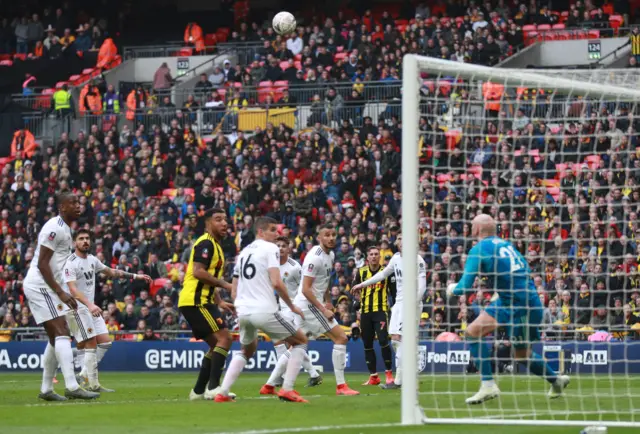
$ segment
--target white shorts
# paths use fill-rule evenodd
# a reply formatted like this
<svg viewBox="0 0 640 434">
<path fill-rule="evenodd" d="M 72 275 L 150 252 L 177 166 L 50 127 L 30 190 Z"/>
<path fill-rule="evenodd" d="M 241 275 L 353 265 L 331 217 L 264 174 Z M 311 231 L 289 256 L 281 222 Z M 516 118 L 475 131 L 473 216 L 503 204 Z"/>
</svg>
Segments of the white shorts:
<svg viewBox="0 0 640 434">
<path fill-rule="evenodd" d="M 259 330 L 265 333 L 274 341 L 280 341 L 296 334 L 297 329 L 294 324 L 284 319 L 278 311 L 274 313 L 257 313 L 238 316 L 240 332 L 240 343 L 243 345 L 248 345 L 254 341 L 258 336 Z"/>
<path fill-rule="evenodd" d="M 295 318 L 297 315 L 292 312 L 288 306 L 281 306 L 279 312 L 282 317 L 286 320 L 291 323 L 295 323 Z"/>
<path fill-rule="evenodd" d="M 402 302 L 393 305 L 391 311 L 391 316 L 389 326 L 389 332 L 388 330 L 389 335 L 402 335 L 403 320 L 402 315 Z"/>
<path fill-rule="evenodd" d="M 296 305 L 301 309 L 305 319 L 295 314 L 295 322 L 296 328 L 301 329 L 309 337 L 316 338 L 321 335 L 326 334 L 339 324 L 335 319 L 329 320 L 325 317 L 323 313 L 314 306 L 307 303 Z"/>
<path fill-rule="evenodd" d="M 72 335 L 78 343 L 86 341 L 96 336 L 96 329 L 94 325 L 94 318 L 89 311 L 84 305 L 80 305 L 77 310 L 69 310 L 66 315 L 67 322 Z"/>
<path fill-rule="evenodd" d="M 401 301 L 392 306 L 391 311 L 391 316 L 389 324 L 389 335 L 402 335 L 403 327 L 403 302 Z M 419 319 L 422 309 L 422 303 L 419 303 L 417 307 L 417 314 Z"/>
<path fill-rule="evenodd" d="M 24 293 L 27 299 L 29 307 L 37 324 L 40 325 L 51 320 L 65 315 L 70 309 L 66 304 L 62 302 L 56 293 L 52 290 L 45 286 L 39 287 L 35 287 L 25 284 L 24 287 Z"/>
<path fill-rule="evenodd" d="M 109 333 L 105 322 L 102 316 L 97 316 L 99 317 L 92 316 L 92 318 L 94 326 L 95 335 L 97 336 L 105 334 L 108 335 Z"/>
</svg>

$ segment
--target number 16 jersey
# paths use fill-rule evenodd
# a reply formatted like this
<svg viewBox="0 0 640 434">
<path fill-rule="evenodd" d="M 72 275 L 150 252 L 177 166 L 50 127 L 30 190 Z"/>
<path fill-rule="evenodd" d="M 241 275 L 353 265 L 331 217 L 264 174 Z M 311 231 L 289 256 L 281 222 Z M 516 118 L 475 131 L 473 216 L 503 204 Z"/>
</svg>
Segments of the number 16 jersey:
<svg viewBox="0 0 640 434">
<path fill-rule="evenodd" d="M 238 315 L 246 315 L 258 313 L 274 313 L 279 310 L 274 291 L 274 287 L 269 275 L 269 268 L 276 268 L 279 274 L 280 261 L 279 250 L 275 244 L 260 239 L 253 242 L 243 249 L 236 259 L 233 276 L 237 281 L 237 289 L 236 298 L 234 302 Z"/>
</svg>

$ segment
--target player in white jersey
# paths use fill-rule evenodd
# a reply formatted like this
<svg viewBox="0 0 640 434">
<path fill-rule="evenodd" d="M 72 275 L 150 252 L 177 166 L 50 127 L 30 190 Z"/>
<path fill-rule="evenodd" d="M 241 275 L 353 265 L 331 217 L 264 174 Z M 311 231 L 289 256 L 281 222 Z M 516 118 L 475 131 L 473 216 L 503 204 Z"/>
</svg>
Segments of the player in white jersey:
<svg viewBox="0 0 640 434">
<path fill-rule="evenodd" d="M 215 396 L 215 402 L 226 402 L 235 400 L 229 394 L 230 389 L 240 374 L 247 362 L 255 353 L 257 346 L 258 329 L 263 331 L 274 341 L 284 340 L 292 346 L 290 359 L 287 366 L 283 387 L 277 394 L 280 400 L 307 403 L 294 389 L 295 380 L 300 370 L 307 348 L 307 339 L 301 330 L 281 316 L 274 293 L 274 289 L 294 314 L 302 316 L 301 310 L 294 305 L 280 276 L 280 259 L 278 247 L 273 243 L 277 237 L 277 221 L 262 216 L 255 221 L 256 240 L 242 250 L 236 260 L 232 284 L 232 296 L 239 320 L 241 351 L 234 354 L 222 383 L 221 392 Z"/>
<path fill-rule="evenodd" d="M 44 327 L 49 339 L 43 358 L 43 378 L 39 398 L 48 401 L 64 401 L 68 399 L 94 399 L 100 396 L 99 393 L 89 392 L 79 386 L 75 377 L 70 335 L 65 313 L 77 310 L 77 301 L 62 289 L 62 268 L 72 249 L 71 230 L 69 226 L 80 215 L 80 207 L 77 197 L 69 192 L 63 192 L 57 198 L 59 215 L 47 221 L 40 231 L 36 249 L 23 284 L 24 293 L 36 322 Z M 56 394 L 53 389 L 53 381 L 58 364 L 61 368 L 65 382 L 65 397 Z"/>
<path fill-rule="evenodd" d="M 309 336 L 315 338 L 323 334 L 329 337 L 334 343 L 332 359 L 337 388 L 336 395 L 358 395 L 358 392 L 349 388 L 345 380 L 347 336 L 334 318 L 333 307 L 330 294 L 330 276 L 333 268 L 334 256 L 332 251 L 336 244 L 336 231 L 333 226 L 328 224 L 320 227 L 317 239 L 319 244 L 308 251 L 302 266 L 302 281 L 294 302 L 303 311 L 304 319 L 296 317 L 296 326 L 301 329 Z"/>
<path fill-rule="evenodd" d="M 384 389 L 396 389 L 401 387 L 402 382 L 401 359 L 401 350 L 403 319 L 403 291 L 402 264 L 403 260 L 402 255 L 402 238 L 400 235 L 396 242 L 398 253 L 395 253 L 385 268 L 369 279 L 353 287 L 352 291 L 359 291 L 363 288 L 381 281 L 394 274 L 396 279 L 396 293 L 395 302 L 391 311 L 391 319 L 389 329 L 391 340 L 396 356 L 396 376 L 394 382 L 381 385 L 380 387 Z M 417 300 L 419 301 L 417 305 L 419 313 L 422 308 L 422 300 L 426 292 L 426 266 L 422 257 L 417 257 L 418 265 Z"/>
<path fill-rule="evenodd" d="M 77 377 L 88 384 L 88 390 L 96 392 L 113 392 L 113 390 L 102 387 L 98 380 L 98 365 L 111 346 L 111 340 L 100 308 L 94 304 L 95 294 L 95 280 L 98 273 L 103 273 L 109 277 L 140 279 L 152 284 L 152 280 L 148 275 L 128 273 L 122 270 L 109 268 L 103 264 L 94 256 L 89 253 L 91 246 L 91 234 L 89 230 L 81 229 L 74 233 L 75 251 L 67 260 L 64 265 L 63 278 L 70 293 L 79 302 L 77 311 L 67 312 L 67 320 L 70 328 L 76 336 L 80 335 L 81 339 L 77 339 L 78 345 L 78 356 L 82 371 Z"/>
<path fill-rule="evenodd" d="M 276 241 L 280 254 L 280 275 L 289 296 L 293 300 L 297 293 L 302 277 L 302 270 L 300 264 L 290 257 L 290 240 L 286 237 L 279 237 Z M 261 388 L 260 393 L 266 395 L 273 394 L 274 388 L 282 385 L 282 377 L 286 369 L 287 364 L 291 354 L 284 341 L 279 341 L 274 343 L 278 362 L 274 368 L 266 384 Z M 301 366 L 310 374 L 309 382 L 306 387 L 313 387 L 322 384 L 322 378 L 311 362 L 307 353 Z M 280 313 L 288 322 L 295 323 L 295 315 L 281 297 L 279 301 L 280 307 Z"/>
</svg>

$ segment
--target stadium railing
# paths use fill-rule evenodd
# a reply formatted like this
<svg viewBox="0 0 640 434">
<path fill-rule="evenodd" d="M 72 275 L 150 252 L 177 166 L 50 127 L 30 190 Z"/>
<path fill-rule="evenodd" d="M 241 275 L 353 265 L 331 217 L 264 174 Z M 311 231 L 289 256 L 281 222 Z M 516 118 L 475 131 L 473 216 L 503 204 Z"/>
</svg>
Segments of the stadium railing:
<svg viewBox="0 0 640 434">
<path fill-rule="evenodd" d="M 207 46 L 200 52 L 196 52 L 188 47 L 182 42 L 169 42 L 163 45 L 143 46 L 130 46 L 124 47 L 122 56 L 124 61 L 139 58 L 168 57 L 183 57 L 213 54 L 220 51 L 233 50 L 243 59 L 249 59 L 253 60 L 254 56 L 262 45 L 260 41 L 221 43 L 214 46 Z"/>
</svg>

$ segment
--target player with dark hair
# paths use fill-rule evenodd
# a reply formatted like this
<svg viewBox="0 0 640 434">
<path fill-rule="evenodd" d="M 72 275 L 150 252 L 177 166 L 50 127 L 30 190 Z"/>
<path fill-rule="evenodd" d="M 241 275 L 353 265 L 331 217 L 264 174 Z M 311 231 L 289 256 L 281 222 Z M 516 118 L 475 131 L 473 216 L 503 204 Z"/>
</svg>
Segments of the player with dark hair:
<svg viewBox="0 0 640 434">
<path fill-rule="evenodd" d="M 344 331 L 338 324 L 334 317 L 330 293 L 330 277 L 334 261 L 334 255 L 332 251 L 336 244 L 336 231 L 333 225 L 325 224 L 320 227 L 317 238 L 319 245 L 315 246 L 307 253 L 302 268 L 302 279 L 299 290 L 294 302 L 302 311 L 304 318 L 296 316 L 296 328 L 302 329 L 307 336 L 317 337 L 323 334 L 330 338 L 334 343 L 332 358 L 337 387 L 336 395 L 359 395 L 357 391 L 350 389 L 345 380 L 346 352 L 347 337 Z"/>
<path fill-rule="evenodd" d="M 96 399 L 100 394 L 84 390 L 79 385 L 75 377 L 70 333 L 66 318 L 66 314 L 79 308 L 75 299 L 62 288 L 62 274 L 64 265 L 72 250 L 72 240 L 70 224 L 76 220 L 80 213 L 78 198 L 70 192 L 63 192 L 57 196 L 59 215 L 48 220 L 40 231 L 35 252 L 23 284 L 24 292 L 36 323 L 43 326 L 48 336 L 48 342 L 43 358 L 43 378 L 39 398 L 49 401 L 64 401 L 68 399 Z M 56 394 L 53 389 L 53 381 L 58 365 L 61 367 L 65 383 L 65 397 Z M 81 334 L 73 334 L 77 341 L 83 340 Z"/>
<path fill-rule="evenodd" d="M 374 347 L 374 338 L 377 336 L 385 367 L 385 377 L 386 383 L 393 383 L 392 360 L 393 356 L 390 344 L 388 329 L 389 296 L 395 294 L 395 275 L 391 275 L 378 283 L 362 288 L 360 304 L 360 326 L 364 347 L 366 364 L 371 376 L 363 385 L 380 385 L 380 379 L 377 372 L 376 354 Z M 357 270 L 353 282 L 354 286 L 363 282 L 372 277 L 381 269 L 380 260 L 380 251 L 378 247 L 372 246 L 367 249 L 367 264 Z"/>
<path fill-rule="evenodd" d="M 101 263 L 95 256 L 89 253 L 91 248 L 91 234 L 89 230 L 81 229 L 74 234 L 75 250 L 67 260 L 64 266 L 63 278 L 70 293 L 79 302 L 77 311 L 67 313 L 68 324 L 74 335 L 82 337 L 77 339 L 78 357 L 82 370 L 77 378 L 86 383 L 88 390 L 95 392 L 113 392 L 113 390 L 102 387 L 98 380 L 98 365 L 106 353 L 111 347 L 111 339 L 100 308 L 94 304 L 95 292 L 95 280 L 98 273 L 102 273 L 109 277 L 145 280 L 149 286 L 152 282 L 151 277 L 143 274 L 136 274 L 110 268 Z"/>
<path fill-rule="evenodd" d="M 211 209 L 206 211 L 203 217 L 205 221 L 205 233 L 196 240 L 192 248 L 179 298 L 178 308 L 191 327 L 194 338 L 206 341 L 210 348 L 203 360 L 196 384 L 188 397 L 192 400 L 206 399 L 212 401 L 220 391 L 220 379 L 232 341 L 220 310 L 234 312 L 234 306 L 222 300 L 216 288 L 221 288 L 231 291 L 231 284 L 223 280 L 225 265 L 225 258 L 220 244 L 227 233 L 227 215 L 223 209 Z"/>
</svg>

